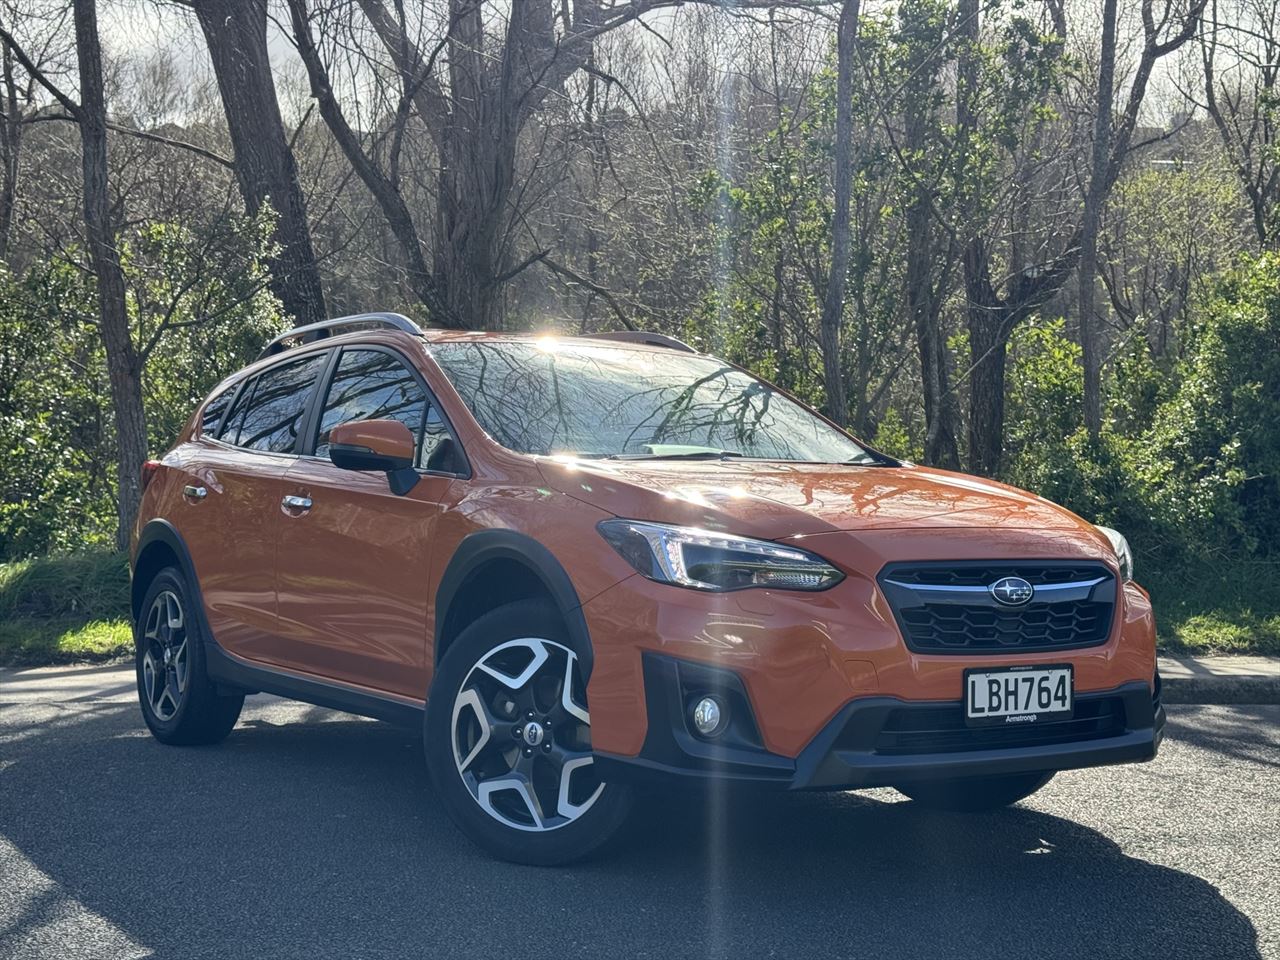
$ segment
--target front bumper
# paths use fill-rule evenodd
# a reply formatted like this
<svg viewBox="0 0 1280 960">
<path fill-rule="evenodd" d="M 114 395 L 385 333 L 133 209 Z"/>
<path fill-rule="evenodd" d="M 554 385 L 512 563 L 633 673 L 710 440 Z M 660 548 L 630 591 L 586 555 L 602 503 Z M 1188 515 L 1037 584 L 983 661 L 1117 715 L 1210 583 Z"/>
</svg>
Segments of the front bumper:
<svg viewBox="0 0 1280 960">
<path fill-rule="evenodd" d="M 1129 682 L 1107 691 L 1077 694 L 1073 719 L 1012 727 L 966 728 L 960 701 L 912 701 L 880 696 L 858 698 L 846 704 L 793 759 L 766 750 L 745 688 L 734 672 L 654 654 L 644 655 L 644 677 L 649 724 L 643 747 L 634 757 L 597 752 L 597 767 L 605 780 L 630 781 L 658 778 L 713 779 L 772 785 L 795 790 L 867 788 L 949 778 L 990 777 L 1034 771 L 1061 770 L 1149 760 L 1157 756 L 1166 716 L 1159 699 L 1159 683 Z M 697 738 L 685 722 L 690 697 L 712 692 L 729 703 L 733 724 L 712 742 Z"/>
</svg>

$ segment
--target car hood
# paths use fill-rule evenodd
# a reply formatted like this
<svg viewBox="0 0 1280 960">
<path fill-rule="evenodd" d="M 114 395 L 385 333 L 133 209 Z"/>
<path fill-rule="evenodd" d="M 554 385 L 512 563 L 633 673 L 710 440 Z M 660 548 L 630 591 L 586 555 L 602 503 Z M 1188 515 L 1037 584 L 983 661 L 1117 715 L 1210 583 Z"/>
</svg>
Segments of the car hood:
<svg viewBox="0 0 1280 960">
<path fill-rule="evenodd" d="M 547 484 L 565 494 L 622 517 L 703 527 L 773 540 L 836 531 L 867 531 L 900 528 L 954 530 L 984 528 L 1077 530 L 1088 525 L 1070 512 L 1042 498 L 999 483 L 950 472 L 917 466 L 877 467 L 750 461 L 603 461 L 542 457 L 538 463 Z"/>
</svg>

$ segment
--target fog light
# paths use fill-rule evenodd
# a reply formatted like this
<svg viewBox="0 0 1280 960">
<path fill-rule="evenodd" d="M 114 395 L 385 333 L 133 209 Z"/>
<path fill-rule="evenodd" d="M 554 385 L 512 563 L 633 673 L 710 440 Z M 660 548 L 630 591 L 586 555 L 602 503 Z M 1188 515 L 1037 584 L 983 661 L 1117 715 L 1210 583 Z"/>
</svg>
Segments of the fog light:
<svg viewBox="0 0 1280 960">
<path fill-rule="evenodd" d="M 705 738 L 711 738 L 721 733 L 727 720 L 726 711 L 717 699 L 710 697 L 703 697 L 697 701 L 693 708 L 691 716 L 695 730 L 701 736 Z"/>
</svg>

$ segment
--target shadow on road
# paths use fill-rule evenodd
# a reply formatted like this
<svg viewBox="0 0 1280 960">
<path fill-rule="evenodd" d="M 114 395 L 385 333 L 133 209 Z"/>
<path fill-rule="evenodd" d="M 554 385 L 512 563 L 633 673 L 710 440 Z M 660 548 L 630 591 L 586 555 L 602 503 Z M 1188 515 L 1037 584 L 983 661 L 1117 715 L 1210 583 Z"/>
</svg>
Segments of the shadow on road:
<svg viewBox="0 0 1280 960">
<path fill-rule="evenodd" d="M 70 723 L 65 715 L 0 740 L 0 956 L 112 956 L 133 951 L 163 957 L 643 956 L 814 957 L 1259 957 L 1254 926 L 1203 879 L 1127 856 L 1100 832 L 1025 807 L 977 817 L 930 814 L 888 795 L 667 794 L 649 797 L 609 855 L 569 869 L 541 870 L 494 863 L 466 843 L 433 800 L 415 736 L 389 726 L 316 712 L 302 725 L 295 707 L 255 713 L 218 748 L 165 748 L 144 735 L 133 704 L 111 704 Z"/>
</svg>

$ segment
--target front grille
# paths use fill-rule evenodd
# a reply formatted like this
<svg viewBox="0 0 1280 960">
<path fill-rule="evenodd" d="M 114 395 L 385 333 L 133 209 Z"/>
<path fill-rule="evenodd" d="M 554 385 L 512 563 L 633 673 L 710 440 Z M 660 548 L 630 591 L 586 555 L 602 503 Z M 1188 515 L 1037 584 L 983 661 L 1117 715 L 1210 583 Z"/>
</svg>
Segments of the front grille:
<svg viewBox="0 0 1280 960">
<path fill-rule="evenodd" d="M 1016 609 L 995 608 L 985 605 L 926 605 L 903 609 L 899 614 L 910 633 L 915 646 L 922 649 L 949 650 L 1001 649 L 1036 647 L 1062 647 L 1097 643 L 1105 640 L 1110 624 L 1110 604 L 1081 601 L 1050 604 L 1032 604 Z"/>
<path fill-rule="evenodd" d="M 950 704 L 896 708 L 889 711 L 875 742 L 875 753 L 887 755 L 906 755 L 959 752 L 1012 747 L 1039 746 L 1106 738 L 1123 734 L 1126 729 L 1124 702 L 1119 696 L 1076 701 L 1073 717 L 1061 720 L 1042 720 L 1032 723 L 971 727 L 966 725 L 962 704 Z"/>
<path fill-rule="evenodd" d="M 1115 576 L 1102 564 L 1057 564 L 924 563 L 889 565 L 878 578 L 910 650 L 929 653 L 996 653 L 1069 649 L 1105 643 L 1114 617 L 1116 590 Z M 1000 604 L 987 588 L 1005 577 L 1018 577 L 1033 585 L 1037 594 L 1022 607 Z"/>
</svg>

